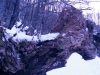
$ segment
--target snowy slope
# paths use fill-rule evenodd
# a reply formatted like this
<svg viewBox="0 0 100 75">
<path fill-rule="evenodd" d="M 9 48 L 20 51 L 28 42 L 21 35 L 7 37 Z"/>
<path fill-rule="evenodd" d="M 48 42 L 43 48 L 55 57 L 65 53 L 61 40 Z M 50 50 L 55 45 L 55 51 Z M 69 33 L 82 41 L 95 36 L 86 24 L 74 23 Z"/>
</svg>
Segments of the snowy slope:
<svg viewBox="0 0 100 75">
<path fill-rule="evenodd" d="M 82 58 L 79 54 L 75 53 L 73 54 L 72 54 L 70 58 L 69 58 L 67 63 L 66 66 L 67 67 L 57 69 L 47 72 L 47 75 L 100 75 L 100 58 L 96 57 L 95 59 L 86 61 L 82 59 Z"/>
</svg>

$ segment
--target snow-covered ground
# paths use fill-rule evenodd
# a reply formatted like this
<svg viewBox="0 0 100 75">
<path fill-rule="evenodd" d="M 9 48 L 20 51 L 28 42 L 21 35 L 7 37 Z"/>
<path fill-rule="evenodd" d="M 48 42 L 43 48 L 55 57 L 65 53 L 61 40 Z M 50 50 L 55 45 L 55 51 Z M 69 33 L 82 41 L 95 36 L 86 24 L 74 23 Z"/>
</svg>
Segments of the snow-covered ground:
<svg viewBox="0 0 100 75">
<path fill-rule="evenodd" d="M 86 61 L 82 59 L 82 58 L 79 54 L 75 53 L 73 54 L 72 54 L 70 58 L 69 58 L 67 62 L 66 67 L 61 68 L 57 69 L 47 72 L 47 75 L 100 75 L 100 58 L 98 57 L 94 58 L 96 59 Z"/>
</svg>

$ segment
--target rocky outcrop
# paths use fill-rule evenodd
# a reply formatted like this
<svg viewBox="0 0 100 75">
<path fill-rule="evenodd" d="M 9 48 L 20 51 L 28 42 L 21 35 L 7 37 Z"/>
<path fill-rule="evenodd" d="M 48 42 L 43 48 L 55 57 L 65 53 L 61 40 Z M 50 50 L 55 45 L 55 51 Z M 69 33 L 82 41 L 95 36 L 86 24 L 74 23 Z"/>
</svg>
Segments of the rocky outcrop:
<svg viewBox="0 0 100 75">
<path fill-rule="evenodd" d="M 0 55 L 0 75 L 46 75 L 46 72 L 56 68 L 64 67 L 67 62 L 67 60 L 70 56 L 71 54 L 75 52 L 80 54 L 83 58 L 85 60 L 90 60 L 95 58 L 97 54 L 97 50 L 94 44 L 93 43 L 93 39 L 92 32 L 87 31 L 87 27 L 85 18 L 83 16 L 81 11 L 71 6 L 66 6 L 68 7 L 64 8 L 62 12 L 54 26 L 51 31 L 51 33 L 59 32 L 60 34 L 56 39 L 52 40 L 48 40 L 41 42 L 42 41 L 36 42 L 29 42 L 26 40 L 23 41 L 18 43 L 13 41 L 11 37 L 9 40 L 3 41 L 2 40 L 3 34 L 1 34 L 0 37 L 1 35 L 0 42 L 1 40 Z M 2 30 L 0 31 L 3 33 Z"/>
<path fill-rule="evenodd" d="M 96 54 L 97 51 L 96 48 L 93 43 L 93 35 L 92 35 L 94 27 L 91 22 L 89 22 L 86 20 L 84 18 L 81 11 L 77 9 L 76 9 L 73 7 L 68 7 L 70 8 L 65 8 L 60 16 L 60 17 L 57 22 L 54 26 L 52 30 L 50 31 L 53 32 L 60 32 L 63 36 L 64 34 L 64 38 L 67 40 L 62 40 L 66 42 L 65 47 L 66 49 L 70 50 L 70 47 L 72 52 L 77 52 L 82 55 L 85 60 L 94 58 Z M 88 28 L 88 32 L 87 30 Z M 85 51 L 85 55 L 84 53 Z"/>
</svg>

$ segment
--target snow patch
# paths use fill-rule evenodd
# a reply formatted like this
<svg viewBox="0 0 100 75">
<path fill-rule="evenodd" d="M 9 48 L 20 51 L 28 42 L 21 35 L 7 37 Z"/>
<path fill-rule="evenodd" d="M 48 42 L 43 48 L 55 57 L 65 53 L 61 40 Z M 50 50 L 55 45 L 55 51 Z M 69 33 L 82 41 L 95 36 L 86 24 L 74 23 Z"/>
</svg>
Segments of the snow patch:
<svg viewBox="0 0 100 75">
<path fill-rule="evenodd" d="M 50 33 L 45 35 L 41 35 L 41 33 L 37 33 L 37 30 L 34 30 L 34 34 L 36 35 L 31 36 L 26 34 L 26 32 L 29 28 L 29 26 L 25 26 L 22 30 L 21 24 L 22 26 L 22 21 L 21 20 L 17 22 L 16 23 L 11 30 L 8 29 L 3 27 L 4 29 L 4 33 L 7 41 L 10 37 L 11 38 L 16 42 L 20 42 L 24 40 L 31 41 L 35 41 L 36 42 L 40 41 L 53 40 L 56 38 L 58 38 L 56 37 L 60 34 L 58 33 Z M 3 40 L 4 40 L 4 39 L 3 38 Z"/>
<path fill-rule="evenodd" d="M 50 33 L 45 35 L 40 35 L 40 37 L 37 36 L 30 36 L 30 35 L 26 35 L 26 33 L 25 32 L 20 31 L 20 29 L 17 28 L 15 26 L 10 30 L 9 29 L 5 29 L 5 36 L 7 40 L 12 37 L 13 40 L 17 42 L 20 42 L 20 41 L 27 40 L 27 41 L 36 41 L 37 42 L 38 41 L 54 40 L 55 38 L 57 38 L 58 35 L 59 35 L 59 33 Z M 16 34 L 16 35 L 15 34 Z M 14 35 L 15 35 L 15 36 Z"/>
<path fill-rule="evenodd" d="M 29 36 L 27 35 L 23 32 L 18 32 L 20 33 L 16 33 L 18 34 L 14 37 L 13 38 L 14 41 L 18 42 L 19 40 L 19 42 L 24 40 L 31 41 L 32 41 L 32 36 Z"/>
<path fill-rule="evenodd" d="M 94 32 L 93 35 L 97 35 L 98 32 Z"/>
<path fill-rule="evenodd" d="M 18 27 L 22 24 L 22 20 L 16 22 L 16 26 Z"/>
<path fill-rule="evenodd" d="M 88 28 L 84 29 L 88 32 Z"/>
<path fill-rule="evenodd" d="M 67 34 L 63 33 L 62 36 L 65 37 L 66 35 Z"/>
<path fill-rule="evenodd" d="M 58 33 L 48 33 L 50 34 L 42 35 L 41 34 L 40 40 L 42 41 L 49 40 L 53 40 L 60 34 Z"/>
<path fill-rule="evenodd" d="M 26 26 L 22 29 L 24 30 L 28 30 L 29 28 L 29 26 Z"/>
</svg>

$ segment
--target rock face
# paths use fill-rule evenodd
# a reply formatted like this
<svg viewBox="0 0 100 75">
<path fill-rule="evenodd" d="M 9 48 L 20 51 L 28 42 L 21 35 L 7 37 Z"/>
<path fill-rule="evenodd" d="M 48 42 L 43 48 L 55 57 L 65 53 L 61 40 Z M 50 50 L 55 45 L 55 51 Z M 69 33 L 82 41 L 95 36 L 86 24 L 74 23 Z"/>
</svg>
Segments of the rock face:
<svg viewBox="0 0 100 75">
<path fill-rule="evenodd" d="M 67 6 L 69 7 L 64 8 L 59 18 L 55 24 L 51 31 L 51 33 L 59 32 L 61 34 L 54 40 L 39 42 L 33 42 L 23 41 L 19 43 L 14 42 L 12 39 L 10 39 L 7 41 L 3 42 L 5 45 L 6 46 L 1 46 L 0 51 L 0 75 L 46 75 L 46 72 L 53 69 L 57 68 L 64 67 L 66 63 L 68 58 L 69 58 L 72 53 L 76 52 L 82 55 L 83 59 L 86 60 L 94 59 L 97 54 L 97 50 L 94 44 L 93 43 L 93 39 L 92 32 L 89 32 L 85 29 L 87 28 L 86 21 L 83 16 L 81 11 L 71 6 Z M 2 42 L 2 40 L 0 41 Z"/>
<path fill-rule="evenodd" d="M 94 46 L 92 42 L 93 42 L 93 37 L 92 35 L 93 31 L 93 27 L 92 23 L 91 23 L 84 19 L 84 18 L 80 10 L 76 9 L 73 7 L 68 7 L 70 8 L 65 8 L 60 16 L 60 17 L 57 22 L 54 26 L 54 28 L 50 31 L 53 32 L 59 32 L 63 35 L 61 36 L 65 35 L 64 36 L 62 43 L 63 42 L 65 41 L 65 47 L 62 48 L 66 48 L 64 50 L 66 49 L 73 52 L 77 52 L 82 55 L 82 56 L 85 60 L 94 58 L 96 53 L 97 53 L 96 47 Z M 87 27 L 88 31 L 86 29 Z"/>
</svg>

